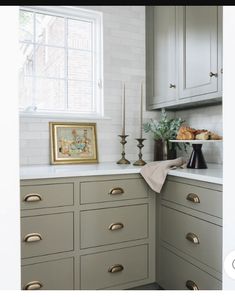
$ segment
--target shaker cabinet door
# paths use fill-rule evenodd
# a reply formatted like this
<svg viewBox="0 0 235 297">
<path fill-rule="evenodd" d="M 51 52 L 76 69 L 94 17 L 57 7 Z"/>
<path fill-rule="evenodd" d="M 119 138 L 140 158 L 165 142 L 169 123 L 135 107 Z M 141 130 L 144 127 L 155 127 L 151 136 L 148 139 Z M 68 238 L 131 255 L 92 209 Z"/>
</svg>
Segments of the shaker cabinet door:
<svg viewBox="0 0 235 297">
<path fill-rule="evenodd" d="M 176 100 L 178 87 L 177 83 L 176 66 L 176 6 L 151 6 L 146 8 L 146 90 L 147 104 L 149 109 L 153 109 L 158 105 L 162 104 L 166 105 L 171 103 Z"/>
<path fill-rule="evenodd" d="M 179 99 L 182 99 L 205 94 L 216 92 L 218 91 L 218 75 L 222 74 L 218 72 L 218 6 L 182 6 L 178 7 L 179 49 Z"/>
</svg>

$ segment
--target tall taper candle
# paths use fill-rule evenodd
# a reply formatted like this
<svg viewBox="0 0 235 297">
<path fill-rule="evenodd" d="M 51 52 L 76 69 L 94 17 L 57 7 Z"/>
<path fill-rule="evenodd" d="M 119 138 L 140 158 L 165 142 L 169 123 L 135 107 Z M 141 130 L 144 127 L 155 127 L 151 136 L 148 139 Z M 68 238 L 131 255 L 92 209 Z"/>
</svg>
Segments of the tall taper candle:
<svg viewBox="0 0 235 297">
<path fill-rule="evenodd" d="M 140 108 L 140 138 L 142 138 L 142 133 L 143 117 L 143 83 L 141 83 L 141 93 Z"/>
<path fill-rule="evenodd" d="M 123 88 L 122 103 L 122 135 L 125 135 L 125 83 L 123 83 Z"/>
</svg>

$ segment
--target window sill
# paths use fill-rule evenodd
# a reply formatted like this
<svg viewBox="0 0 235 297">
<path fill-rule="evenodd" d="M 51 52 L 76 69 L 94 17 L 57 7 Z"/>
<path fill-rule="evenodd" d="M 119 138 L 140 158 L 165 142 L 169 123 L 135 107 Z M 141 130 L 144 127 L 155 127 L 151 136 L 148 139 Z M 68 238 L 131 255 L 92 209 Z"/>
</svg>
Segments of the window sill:
<svg viewBox="0 0 235 297">
<path fill-rule="evenodd" d="M 85 120 L 111 120 L 111 117 L 94 115 L 83 115 L 75 113 L 63 113 L 56 112 L 58 113 L 42 112 L 28 112 L 20 111 L 19 114 L 20 118 L 40 118 L 59 119 L 68 119 Z"/>
</svg>

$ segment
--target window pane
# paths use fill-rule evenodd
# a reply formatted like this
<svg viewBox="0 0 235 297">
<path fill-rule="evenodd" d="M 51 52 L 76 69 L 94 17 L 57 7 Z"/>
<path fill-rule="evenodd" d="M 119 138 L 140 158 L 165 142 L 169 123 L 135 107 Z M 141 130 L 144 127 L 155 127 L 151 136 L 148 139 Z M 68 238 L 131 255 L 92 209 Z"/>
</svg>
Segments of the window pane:
<svg viewBox="0 0 235 297">
<path fill-rule="evenodd" d="M 36 42 L 46 44 L 61 46 L 64 46 L 64 25 L 65 23 L 64 18 L 60 17 L 51 16 L 49 15 L 36 13 Z"/>
<path fill-rule="evenodd" d="M 20 30 L 19 34 L 21 42 L 22 41 L 33 41 L 33 30 L 34 32 L 33 25 L 33 13 L 25 11 L 20 10 L 19 15 L 19 22 Z"/>
<path fill-rule="evenodd" d="M 19 62 L 19 74 L 22 75 L 32 75 L 33 71 L 34 56 L 33 55 L 33 46 L 29 44 L 25 43 L 20 43 L 19 45 L 20 49 Z"/>
<path fill-rule="evenodd" d="M 65 59 L 65 50 L 60 48 L 51 47 L 45 46 L 36 46 L 35 53 L 36 71 L 36 75 L 58 78 L 64 77 L 65 71 L 64 67 L 65 67 L 64 63 Z"/>
<path fill-rule="evenodd" d="M 68 83 L 68 105 L 69 109 L 78 111 L 79 112 L 85 112 L 89 113 L 94 111 L 93 106 L 93 97 L 91 91 L 92 93 L 92 83 L 90 82 L 70 81 Z"/>
<path fill-rule="evenodd" d="M 22 75 L 20 75 L 19 78 L 19 107 L 22 108 L 26 108 L 32 105 L 32 78 L 30 77 L 26 77 Z"/>
<path fill-rule="evenodd" d="M 64 80 L 48 79 L 41 79 L 37 78 L 36 81 L 36 104 L 38 109 L 55 110 L 60 110 L 64 109 L 65 105 L 64 92 L 65 92 L 64 87 Z"/>
<path fill-rule="evenodd" d="M 68 53 L 68 77 L 69 79 L 88 80 L 92 80 L 92 56 L 91 52 L 87 52 L 76 50 L 69 50 Z"/>
<path fill-rule="evenodd" d="M 68 45 L 70 48 L 74 48 L 86 50 L 91 50 L 92 48 L 92 23 L 90 22 L 75 20 L 69 19 L 68 22 Z"/>
</svg>

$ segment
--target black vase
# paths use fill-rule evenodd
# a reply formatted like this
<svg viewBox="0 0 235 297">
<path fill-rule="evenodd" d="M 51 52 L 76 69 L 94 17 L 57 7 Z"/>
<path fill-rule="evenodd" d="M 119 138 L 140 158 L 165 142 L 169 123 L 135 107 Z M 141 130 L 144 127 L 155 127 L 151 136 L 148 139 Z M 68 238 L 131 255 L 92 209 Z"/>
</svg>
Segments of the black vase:
<svg viewBox="0 0 235 297">
<path fill-rule="evenodd" d="M 176 152 L 175 143 L 171 143 L 171 145 L 168 144 L 170 143 L 166 140 L 161 140 L 161 139 L 159 140 L 155 140 L 154 149 L 154 161 L 167 160 L 175 159 L 176 157 Z"/>
</svg>

